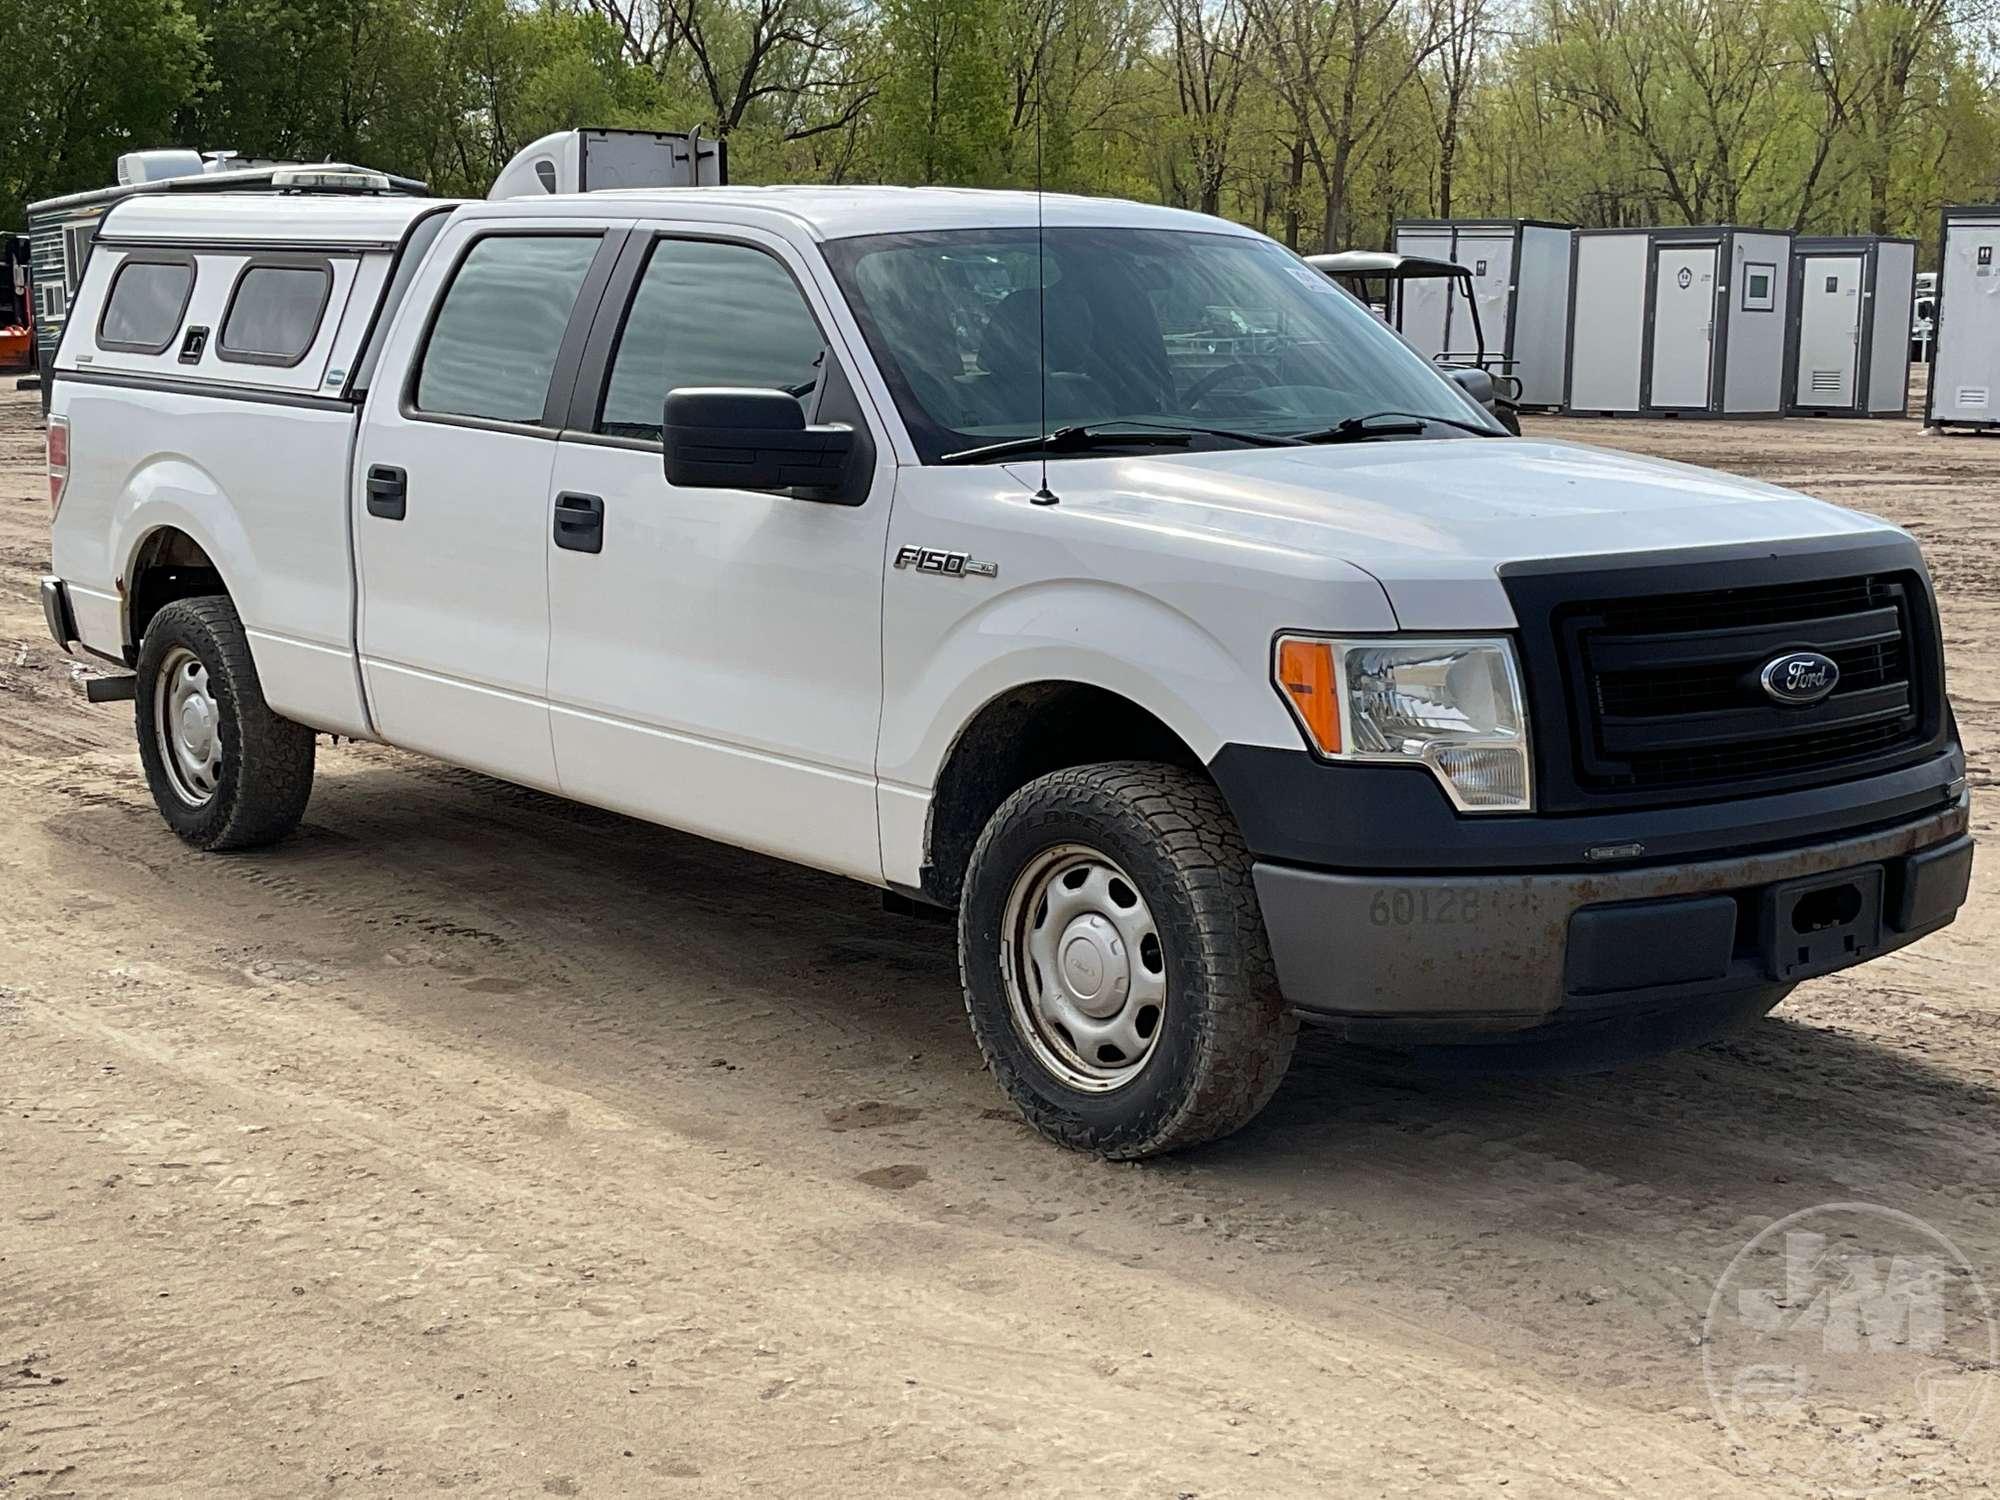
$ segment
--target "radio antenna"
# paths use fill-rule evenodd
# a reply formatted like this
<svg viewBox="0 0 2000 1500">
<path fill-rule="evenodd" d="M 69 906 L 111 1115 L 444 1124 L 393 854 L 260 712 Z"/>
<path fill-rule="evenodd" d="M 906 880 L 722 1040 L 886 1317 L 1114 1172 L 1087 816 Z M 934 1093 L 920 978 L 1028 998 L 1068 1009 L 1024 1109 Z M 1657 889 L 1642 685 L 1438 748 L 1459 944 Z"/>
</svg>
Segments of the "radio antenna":
<svg viewBox="0 0 2000 1500">
<path fill-rule="evenodd" d="M 1044 445 L 1041 451 L 1041 483 L 1030 503 L 1045 506 L 1059 503 L 1048 483 L 1047 349 L 1046 338 L 1046 286 L 1044 246 L 1042 119 L 1044 97 L 1041 59 L 1037 57 L 1035 79 L 1036 104 L 1034 133 L 1038 341 L 1038 436 Z"/>
</svg>

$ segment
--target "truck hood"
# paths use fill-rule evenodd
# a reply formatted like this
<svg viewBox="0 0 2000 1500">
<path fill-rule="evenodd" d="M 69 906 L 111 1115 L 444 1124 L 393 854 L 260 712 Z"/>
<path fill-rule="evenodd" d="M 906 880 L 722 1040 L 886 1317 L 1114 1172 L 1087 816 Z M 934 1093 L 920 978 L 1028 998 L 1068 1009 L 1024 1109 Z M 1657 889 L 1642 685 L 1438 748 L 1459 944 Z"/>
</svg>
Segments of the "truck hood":
<svg viewBox="0 0 2000 1500">
<path fill-rule="evenodd" d="M 1767 546 L 1792 550 L 1799 542 L 1897 530 L 1886 522 L 1773 485 L 1658 459 L 1584 446 L 1515 440 L 1451 439 L 1058 461 L 1048 467 L 1054 491 L 1124 525 L 1155 526 L 1189 543 L 1207 535 L 1223 545 L 1245 541 L 1341 559 L 1377 577 L 1405 629 L 1505 628 L 1515 623 L 1496 571 L 1509 562 Z M 1011 471 L 1031 485 L 1039 484 L 1039 465 L 1017 464 Z"/>
</svg>

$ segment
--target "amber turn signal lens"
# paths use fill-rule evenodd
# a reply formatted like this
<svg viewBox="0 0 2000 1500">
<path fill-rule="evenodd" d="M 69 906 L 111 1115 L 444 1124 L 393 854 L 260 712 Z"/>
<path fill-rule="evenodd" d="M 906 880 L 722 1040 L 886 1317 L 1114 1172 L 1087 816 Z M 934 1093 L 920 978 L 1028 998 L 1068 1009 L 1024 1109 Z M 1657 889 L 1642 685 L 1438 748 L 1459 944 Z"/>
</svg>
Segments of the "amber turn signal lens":
<svg viewBox="0 0 2000 1500">
<path fill-rule="evenodd" d="M 1324 754 L 1338 754 L 1341 749 L 1340 717 L 1333 643 L 1306 639 L 1282 639 L 1278 647 L 1277 674 L 1279 686 L 1293 706 L 1317 748 Z"/>
</svg>

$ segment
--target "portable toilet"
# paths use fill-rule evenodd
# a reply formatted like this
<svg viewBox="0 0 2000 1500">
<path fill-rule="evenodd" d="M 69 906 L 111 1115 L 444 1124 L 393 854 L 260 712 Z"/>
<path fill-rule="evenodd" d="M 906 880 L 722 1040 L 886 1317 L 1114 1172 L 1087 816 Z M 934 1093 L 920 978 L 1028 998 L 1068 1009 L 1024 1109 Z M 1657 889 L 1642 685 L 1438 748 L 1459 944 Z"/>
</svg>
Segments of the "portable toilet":
<svg viewBox="0 0 2000 1500">
<path fill-rule="evenodd" d="M 1472 272 L 1471 295 L 1477 302 L 1489 367 L 1520 380 L 1519 406 L 1553 411 L 1562 404 L 1568 332 L 1571 226 L 1532 220 L 1399 220 L 1394 231 L 1394 250 L 1400 254 L 1453 262 Z M 1469 360 L 1474 353 L 1471 321 L 1464 306 L 1466 293 L 1447 282 L 1406 288 L 1403 334 L 1427 356 Z"/>
<path fill-rule="evenodd" d="M 2000 428 L 2000 204 L 1982 207 L 1947 206 L 1943 213 L 1933 349 L 1925 415 L 1927 427 Z"/>
<path fill-rule="evenodd" d="M 1788 232 L 1729 226 L 1690 227 L 1575 230 L 1569 322 L 1571 332 L 1565 407 L 1577 415 L 1780 416 L 1784 410 L 1792 234 Z"/>
<path fill-rule="evenodd" d="M 1788 409 L 1798 415 L 1903 417 L 1907 409 L 1909 366 L 1908 350 L 1915 292 L 1916 245 L 1914 240 L 1873 236 L 1803 237 L 1794 240 L 1791 329 L 1792 377 Z"/>
</svg>

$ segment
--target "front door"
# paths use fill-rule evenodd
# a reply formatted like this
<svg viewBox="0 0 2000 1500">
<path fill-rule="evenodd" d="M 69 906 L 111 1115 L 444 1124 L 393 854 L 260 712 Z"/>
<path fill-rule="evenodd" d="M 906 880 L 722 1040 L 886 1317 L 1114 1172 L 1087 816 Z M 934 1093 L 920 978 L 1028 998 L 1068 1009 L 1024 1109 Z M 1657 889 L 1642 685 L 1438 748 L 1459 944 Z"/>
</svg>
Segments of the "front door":
<svg viewBox="0 0 2000 1500">
<path fill-rule="evenodd" d="M 359 580 L 359 649 L 370 708 L 379 735 L 391 743 L 544 789 L 556 788 L 545 693 L 548 656 L 547 499 L 556 456 L 555 425 L 545 415 L 561 343 L 603 235 L 576 232 L 492 233 L 437 247 L 452 276 L 429 331 L 401 329 L 381 368 L 416 368 L 408 388 L 373 391 L 361 434 L 353 509 Z M 434 289 L 418 286 L 411 307 Z"/>
<path fill-rule="evenodd" d="M 1685 246 L 1664 245 L 1657 249 L 1650 406 L 1663 409 L 1705 409 L 1710 405 L 1718 249 L 1715 245 Z"/>
<path fill-rule="evenodd" d="M 1806 407 L 1852 409 L 1857 403 L 1857 380 L 1862 311 L 1862 259 L 1858 256 L 1812 256 L 1802 262 L 1796 402 Z"/>
<path fill-rule="evenodd" d="M 873 487 L 863 503 L 850 506 L 733 489 L 669 487 L 664 478 L 659 438 L 664 397 L 675 387 L 725 386 L 785 389 L 806 404 L 808 420 L 866 423 L 823 330 L 834 325 L 786 243 L 742 229 L 723 240 L 664 230 L 629 242 L 583 364 L 605 370 L 601 391 L 580 389 L 541 515 L 550 584 L 549 694 L 558 773 L 564 794 L 693 832 L 872 881 L 881 878 L 874 761 L 881 702 L 881 607 L 885 541 L 894 471 L 880 442 Z"/>
</svg>

